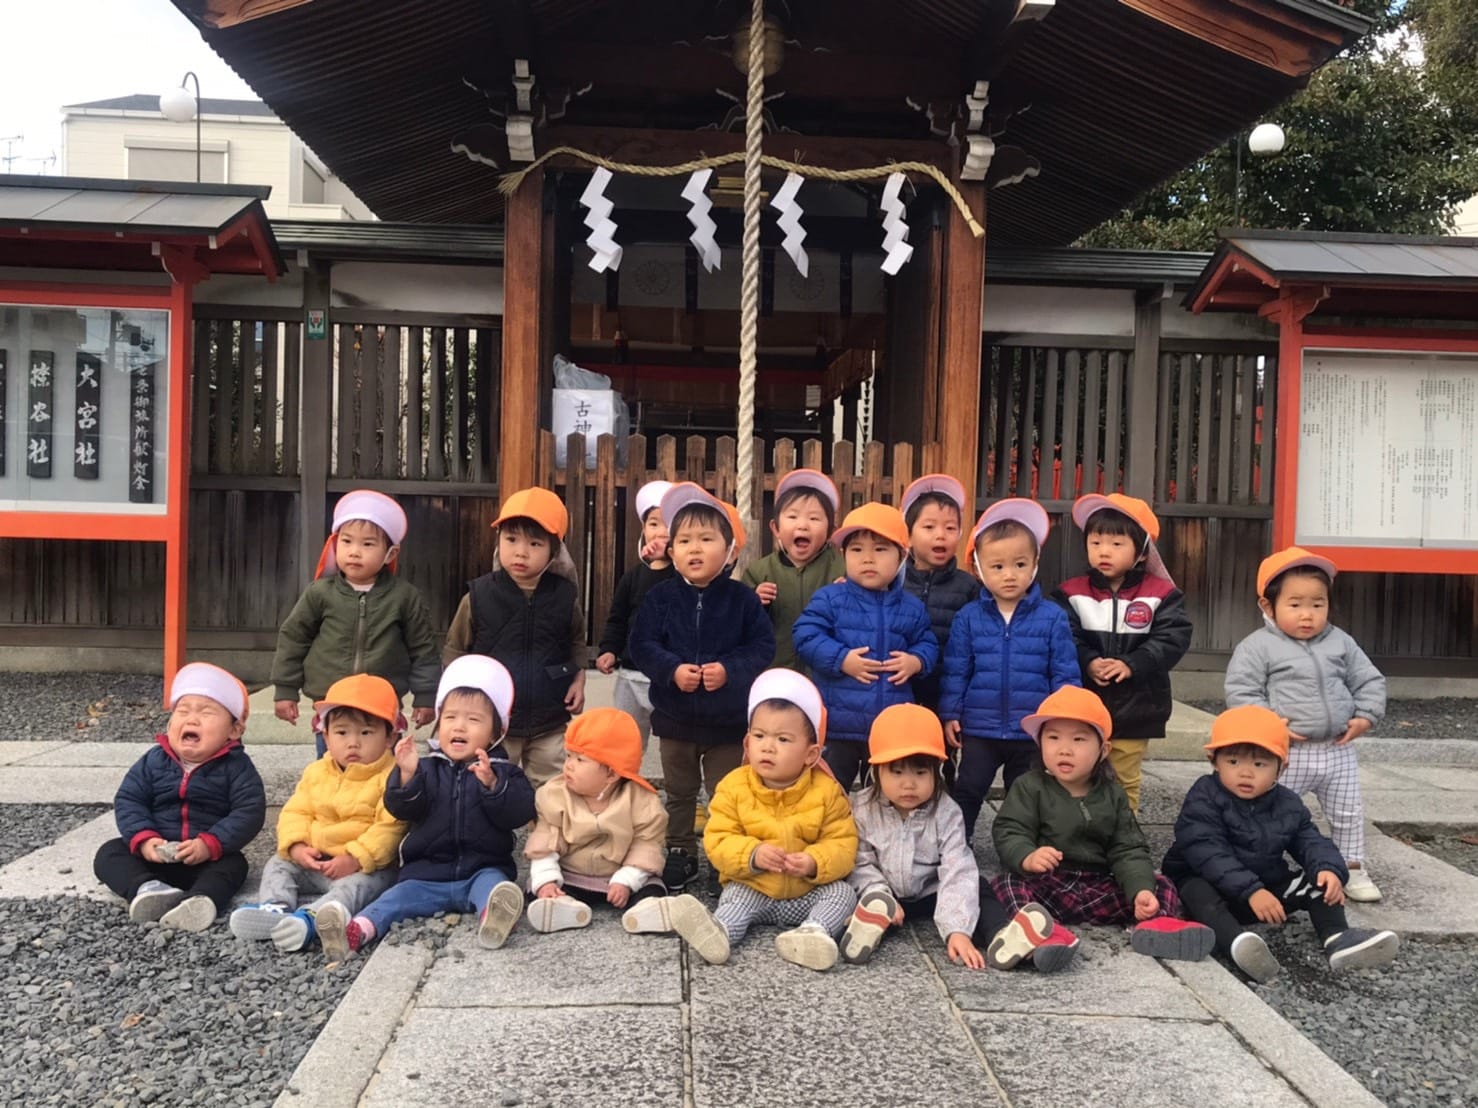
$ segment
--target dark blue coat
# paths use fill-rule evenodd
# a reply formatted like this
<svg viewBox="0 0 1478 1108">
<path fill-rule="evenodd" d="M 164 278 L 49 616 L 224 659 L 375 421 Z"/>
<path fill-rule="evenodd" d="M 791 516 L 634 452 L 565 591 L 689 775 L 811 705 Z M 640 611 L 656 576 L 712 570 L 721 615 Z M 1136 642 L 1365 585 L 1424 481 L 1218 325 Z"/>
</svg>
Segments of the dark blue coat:
<svg viewBox="0 0 1478 1108">
<path fill-rule="evenodd" d="M 653 586 L 643 599 L 631 631 L 628 650 L 636 666 L 651 679 L 652 733 L 662 738 L 710 744 L 741 741 L 747 727 L 747 701 L 750 684 L 771 664 L 776 648 L 774 633 L 764 608 L 753 590 L 736 580 L 722 575 L 700 590 L 677 575 Z M 717 662 L 724 666 L 728 680 L 719 690 L 682 693 L 672 681 L 678 665 Z"/>
<path fill-rule="evenodd" d="M 1214 772 L 1197 780 L 1189 790 L 1175 824 L 1175 840 L 1163 861 L 1162 872 L 1176 883 L 1198 876 L 1209 882 L 1228 900 L 1243 901 L 1262 888 L 1277 894 L 1293 877 L 1284 853 L 1291 854 L 1311 881 L 1322 871 L 1334 872 L 1342 882 L 1348 880 L 1348 871 L 1338 847 L 1318 830 L 1300 796 L 1280 784 L 1251 801 L 1241 799 L 1223 787 Z"/>
<path fill-rule="evenodd" d="M 793 639 L 799 656 L 810 668 L 827 710 L 827 741 L 866 741 L 874 718 L 885 708 L 897 703 L 912 703 L 914 699 L 910 685 L 895 686 L 883 676 L 868 686 L 843 673 L 841 666 L 849 652 L 861 646 L 869 646 L 868 660 L 887 661 L 894 650 L 914 654 L 922 663 L 921 676 L 930 673 L 938 662 L 938 646 L 924 605 L 905 590 L 901 576 L 885 590 L 869 590 L 849 580 L 819 588 L 793 626 Z"/>
<path fill-rule="evenodd" d="M 957 567 L 955 559 L 951 559 L 947 565 L 935 570 L 920 570 L 910 562 L 905 574 L 905 589 L 924 603 L 942 658 L 955 615 L 977 596 L 981 585 L 973 575 Z M 916 701 L 934 710 L 938 709 L 942 678 L 942 667 L 936 667 L 932 673 L 914 679 L 913 687 Z"/>
<path fill-rule="evenodd" d="M 422 758 L 409 786 L 404 784 L 398 765 L 390 774 L 383 799 L 389 814 L 413 824 L 399 846 L 400 881 L 415 880 L 446 882 L 465 880 L 484 868 L 496 867 L 511 875 L 517 872 L 513 855 L 515 832 L 535 818 L 534 790 L 521 769 L 500 756 L 491 758 L 496 777 L 493 788 L 484 787 L 470 769 L 476 762 L 455 762 L 438 751 Z"/>
<path fill-rule="evenodd" d="M 939 713 L 942 721 L 959 721 L 964 737 L 1031 741 L 1020 725 L 1023 718 L 1033 713 L 1045 697 L 1063 685 L 1080 685 L 1081 677 L 1069 620 L 1061 608 L 1043 599 L 1039 587 L 1033 584 L 1016 606 L 1009 624 L 1002 618 L 994 598 L 983 587 L 975 600 L 957 613 L 945 652 Z"/>
<path fill-rule="evenodd" d="M 208 847 L 213 861 L 226 853 L 242 851 L 264 826 L 266 807 L 264 786 L 260 775 L 239 741 L 233 741 L 186 777 L 183 766 L 168 743 L 166 734 L 156 736 L 157 746 L 134 763 L 118 789 L 114 803 L 115 817 L 120 834 L 135 854 L 144 843 L 156 837 L 173 843 L 199 837 Z"/>
</svg>

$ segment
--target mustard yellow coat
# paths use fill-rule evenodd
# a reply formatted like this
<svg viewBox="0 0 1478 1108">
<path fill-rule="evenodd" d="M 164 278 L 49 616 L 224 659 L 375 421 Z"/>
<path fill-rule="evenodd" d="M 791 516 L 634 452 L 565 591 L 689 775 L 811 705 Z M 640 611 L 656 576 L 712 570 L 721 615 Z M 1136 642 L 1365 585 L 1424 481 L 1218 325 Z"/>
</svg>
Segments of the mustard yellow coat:
<svg viewBox="0 0 1478 1108">
<path fill-rule="evenodd" d="M 713 794 L 704 835 L 704 847 L 723 884 L 738 881 L 773 899 L 794 899 L 815 888 L 847 877 L 854 867 L 859 837 L 845 793 L 831 776 L 813 769 L 806 770 L 794 785 L 782 790 L 769 789 L 748 764 L 725 776 Z M 754 850 L 762 844 L 776 845 L 788 852 L 806 852 L 816 861 L 817 875 L 809 879 L 751 869 L 750 860 Z"/>
<path fill-rule="evenodd" d="M 398 846 L 409 825 L 387 813 L 383 801 L 386 782 L 395 765 L 393 754 L 388 750 L 377 762 L 340 767 L 329 753 L 308 766 L 278 819 L 278 855 L 287 860 L 290 847 L 300 841 L 330 856 L 352 855 L 366 874 L 395 863 Z"/>
</svg>

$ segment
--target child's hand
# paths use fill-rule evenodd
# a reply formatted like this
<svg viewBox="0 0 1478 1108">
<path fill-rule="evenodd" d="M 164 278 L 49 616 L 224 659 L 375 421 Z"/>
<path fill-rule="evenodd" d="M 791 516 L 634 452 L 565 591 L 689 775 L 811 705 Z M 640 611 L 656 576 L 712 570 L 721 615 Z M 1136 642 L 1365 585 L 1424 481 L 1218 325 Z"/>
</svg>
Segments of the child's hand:
<svg viewBox="0 0 1478 1108">
<path fill-rule="evenodd" d="M 975 970 L 983 969 L 985 965 L 984 958 L 969 936 L 962 932 L 950 933 L 946 948 L 949 959 L 952 963 L 964 965 L 968 968 Z"/>
<path fill-rule="evenodd" d="M 603 674 L 609 674 L 613 673 L 616 667 L 617 657 L 613 652 L 607 651 L 602 653 L 597 657 L 595 662 L 597 670 Z"/>
<path fill-rule="evenodd" d="M 608 886 L 607 899 L 612 906 L 619 909 L 625 907 L 629 900 L 631 890 L 626 886 L 619 883 L 612 883 Z"/>
<path fill-rule="evenodd" d="M 1101 686 L 1124 681 L 1132 677 L 1132 670 L 1122 659 L 1096 659 L 1090 666 L 1090 671 L 1095 682 Z"/>
<path fill-rule="evenodd" d="M 408 784 L 418 770 L 419 756 L 416 745 L 416 741 L 412 735 L 406 733 L 396 744 L 394 748 L 394 755 L 397 766 L 401 770 L 402 784 Z"/>
<path fill-rule="evenodd" d="M 1248 898 L 1248 906 L 1259 921 L 1268 924 L 1283 924 L 1286 920 L 1286 913 L 1282 904 L 1276 896 L 1267 889 L 1259 889 Z"/>
<path fill-rule="evenodd" d="M 880 664 L 880 671 L 892 674 L 888 679 L 890 684 L 897 686 L 905 684 L 923 669 L 922 661 L 916 656 L 904 651 L 891 651 L 889 660 Z"/>
<path fill-rule="evenodd" d="M 960 749 L 962 745 L 960 736 L 961 730 L 961 721 L 948 721 L 943 724 L 944 735 L 947 745 L 952 749 Z"/>
<path fill-rule="evenodd" d="M 1062 862 L 1063 856 L 1061 850 L 1048 846 L 1042 846 L 1029 853 L 1021 864 L 1022 870 L 1029 873 L 1047 873 L 1054 869 Z"/>
<path fill-rule="evenodd" d="M 762 844 L 753 851 L 750 861 L 751 868 L 757 871 L 766 872 L 783 873 L 786 854 L 781 848 L 772 844 Z"/>
<path fill-rule="evenodd" d="M 662 559 L 666 556 L 668 540 L 658 538 L 650 541 L 643 545 L 639 553 L 641 560 L 649 562 Z"/>
<path fill-rule="evenodd" d="M 693 693 L 698 689 L 702 681 L 702 667 L 692 664 L 682 664 L 675 669 L 672 680 L 678 689 L 685 693 Z"/>
<path fill-rule="evenodd" d="M 1145 890 L 1136 894 L 1134 901 L 1135 918 L 1139 921 L 1145 921 L 1155 916 L 1160 910 L 1160 903 L 1152 892 Z"/>
<path fill-rule="evenodd" d="M 868 659 L 864 656 L 872 649 L 865 645 L 853 649 L 846 654 L 841 666 L 842 673 L 855 679 L 865 685 L 870 685 L 878 680 L 877 673 L 882 670 L 884 663 Z"/>
<path fill-rule="evenodd" d="M 585 705 L 585 693 L 586 675 L 585 670 L 581 668 L 576 674 L 564 698 L 564 705 L 571 714 L 581 714 Z"/>
<path fill-rule="evenodd" d="M 807 878 L 814 878 L 817 874 L 817 865 L 815 859 L 802 851 L 783 854 L 782 872 L 792 876 Z"/>
<path fill-rule="evenodd" d="M 540 886 L 536 891 L 536 898 L 551 899 L 562 895 L 562 888 L 558 882 L 550 881 Z"/>
<path fill-rule="evenodd" d="M 493 789 L 496 779 L 496 772 L 493 768 L 487 750 L 478 750 L 476 759 L 470 768 L 475 777 L 485 788 Z"/>
<path fill-rule="evenodd" d="M 196 837 L 180 843 L 176 851 L 176 862 L 188 865 L 198 865 L 210 860 L 210 851 L 206 844 Z"/>
<path fill-rule="evenodd" d="M 1371 729 L 1372 725 L 1371 721 L 1362 717 L 1358 717 L 1348 720 L 1347 728 L 1343 735 L 1335 741 L 1334 745 L 1344 745 L 1355 740 Z"/>
<path fill-rule="evenodd" d="M 893 926 L 897 927 L 901 927 L 905 921 L 905 911 L 901 904 L 895 910 L 892 919 Z"/>
<path fill-rule="evenodd" d="M 725 667 L 719 662 L 710 662 L 700 667 L 702 684 L 707 691 L 713 692 L 723 688 L 727 681 L 727 673 Z"/>
<path fill-rule="evenodd" d="M 321 872 L 326 857 L 306 842 L 299 842 L 294 844 L 289 848 L 288 855 L 289 859 L 301 868 L 314 872 Z"/>
<path fill-rule="evenodd" d="M 1308 742 L 1308 736 L 1295 732 L 1290 729 L 1289 736 L 1291 742 Z"/>
<path fill-rule="evenodd" d="M 769 606 L 776 598 L 778 594 L 778 584 L 775 582 L 760 582 L 756 588 L 757 595 L 762 605 Z"/>
<path fill-rule="evenodd" d="M 156 864 L 165 864 L 163 860 L 158 853 L 158 848 L 167 842 L 162 838 L 154 838 L 145 842 L 140 849 L 139 853 L 144 860 Z"/>
<path fill-rule="evenodd" d="M 361 864 L 351 855 L 346 853 L 328 860 L 321 865 L 319 872 L 330 880 L 339 880 L 361 871 Z"/>
<path fill-rule="evenodd" d="M 413 709 L 411 719 L 414 728 L 421 728 L 433 722 L 436 718 L 435 709 L 431 707 L 419 707 Z"/>
<path fill-rule="evenodd" d="M 1320 871 L 1316 879 L 1316 883 L 1323 891 L 1323 898 L 1326 904 L 1333 906 L 1338 906 L 1344 904 L 1346 900 L 1343 883 L 1333 871 Z"/>
<path fill-rule="evenodd" d="M 274 713 L 277 718 L 295 726 L 299 718 L 298 701 L 283 699 L 274 702 Z"/>
</svg>

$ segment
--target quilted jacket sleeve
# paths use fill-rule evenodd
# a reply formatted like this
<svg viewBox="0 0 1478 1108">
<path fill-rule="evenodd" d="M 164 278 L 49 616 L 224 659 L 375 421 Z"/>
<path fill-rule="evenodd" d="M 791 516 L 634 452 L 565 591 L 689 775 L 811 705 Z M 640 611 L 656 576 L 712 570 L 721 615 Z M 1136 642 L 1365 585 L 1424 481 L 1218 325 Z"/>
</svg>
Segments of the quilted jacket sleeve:
<svg viewBox="0 0 1478 1108">
<path fill-rule="evenodd" d="M 939 713 L 942 721 L 957 723 L 963 716 L 965 694 L 973 677 L 975 661 L 973 646 L 973 630 L 975 607 L 973 603 L 958 611 L 951 626 L 948 642 L 943 658 Z"/>
<path fill-rule="evenodd" d="M 271 669 L 271 681 L 275 687 L 274 700 L 298 700 L 304 677 L 304 662 L 321 625 L 323 614 L 317 591 L 311 584 L 302 594 L 281 626 Z"/>
<path fill-rule="evenodd" d="M 345 845 L 345 852 L 356 859 L 364 873 L 371 873 L 385 868 L 395 862 L 398 847 L 408 828 L 407 823 L 394 817 L 387 809 L 382 796 L 376 807 L 374 819 L 359 836 Z"/>
<path fill-rule="evenodd" d="M 709 819 L 703 834 L 703 845 L 713 867 L 723 881 L 734 881 L 751 875 L 750 858 L 762 840 L 744 832 L 739 815 L 737 790 L 725 787 L 721 781 L 711 798 L 709 809 Z"/>
<path fill-rule="evenodd" d="M 115 795 L 114 804 L 115 819 L 120 835 L 129 845 L 130 850 L 136 854 L 143 842 L 155 837 L 163 837 L 157 827 L 152 807 L 153 787 L 151 750 L 134 763 L 127 772 Z"/>
<path fill-rule="evenodd" d="M 1289 851 L 1312 881 L 1322 871 L 1334 872 L 1344 883 L 1348 880 L 1348 868 L 1338 847 L 1316 827 L 1308 809 L 1298 797 L 1292 798 L 1302 810 L 1300 821 L 1289 847 Z"/>
<path fill-rule="evenodd" d="M 817 874 L 808 881 L 813 885 L 818 886 L 844 879 L 850 874 L 856 861 L 858 849 L 858 833 L 849 802 L 842 789 L 828 778 L 831 788 L 826 800 L 820 840 L 806 848 L 805 852 L 817 863 Z"/>
<path fill-rule="evenodd" d="M 841 589 L 831 586 L 825 586 L 814 594 L 804 610 L 793 624 L 792 637 L 798 655 L 815 673 L 834 678 L 843 676 L 841 666 L 851 648 L 838 638 L 838 605 Z"/>
<path fill-rule="evenodd" d="M 939 661 L 939 643 L 934 633 L 927 609 L 915 598 L 905 595 L 903 607 L 908 614 L 904 631 L 908 645 L 907 650 L 921 661 L 922 667 L 918 676 L 926 676 L 935 670 Z"/>
<path fill-rule="evenodd" d="M 1342 632 L 1346 641 L 1346 683 L 1354 699 L 1356 717 L 1370 720 L 1372 724 L 1377 723 L 1384 717 L 1386 708 L 1386 681 L 1382 674 L 1351 636 Z"/>
<path fill-rule="evenodd" d="M 1228 708 L 1246 705 L 1270 706 L 1267 684 L 1268 674 L 1268 660 L 1263 644 L 1266 636 L 1260 631 L 1248 636 L 1238 643 L 1228 664 L 1224 684 L 1226 704 Z"/>
<path fill-rule="evenodd" d="M 1054 607 L 1049 609 L 1059 618 L 1054 619 L 1049 640 L 1049 664 L 1050 684 L 1053 691 L 1066 685 L 1081 686 L 1083 681 L 1083 671 L 1080 666 L 1080 655 L 1074 640 L 1069 614 L 1057 611 Z"/>
<path fill-rule="evenodd" d="M 1233 850 L 1222 814 L 1212 792 L 1217 786 L 1208 774 L 1196 782 L 1188 792 L 1174 827 L 1175 843 L 1186 863 L 1195 874 L 1210 883 L 1228 900 L 1244 900 L 1265 886 L 1257 874 L 1242 864 Z"/>
<path fill-rule="evenodd" d="M 311 833 L 314 811 L 310 778 L 315 775 L 315 770 L 319 763 L 315 762 L 309 765 L 300 778 L 291 796 L 280 812 L 277 825 L 277 852 L 279 857 L 287 859 L 290 848 L 299 842 L 311 845 Z"/>
<path fill-rule="evenodd" d="M 218 858 L 225 853 L 242 851 L 264 827 L 266 810 L 265 788 L 259 773 L 249 757 L 242 753 L 238 762 L 228 768 L 225 785 L 228 793 L 228 813 L 199 836 L 210 847 L 212 858 Z"/>
</svg>

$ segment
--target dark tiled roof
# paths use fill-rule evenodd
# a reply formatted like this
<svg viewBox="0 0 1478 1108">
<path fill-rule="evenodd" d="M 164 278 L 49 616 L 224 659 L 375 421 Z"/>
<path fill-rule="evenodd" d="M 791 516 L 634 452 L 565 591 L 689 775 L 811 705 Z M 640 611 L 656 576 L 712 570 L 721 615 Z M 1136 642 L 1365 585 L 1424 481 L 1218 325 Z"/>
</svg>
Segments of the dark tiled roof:
<svg viewBox="0 0 1478 1108">
<path fill-rule="evenodd" d="M 1451 282 L 1478 283 L 1478 238 L 1240 230 L 1223 232 L 1224 241 L 1279 278 L 1321 280 L 1342 284 L 1368 283 Z"/>
<path fill-rule="evenodd" d="M 203 115 L 227 115 L 275 118 L 276 114 L 268 105 L 259 100 L 202 97 L 199 102 Z M 83 109 L 113 110 L 147 112 L 159 112 L 160 95 L 154 94 L 132 94 L 124 96 L 64 106 L 64 110 Z"/>
</svg>

